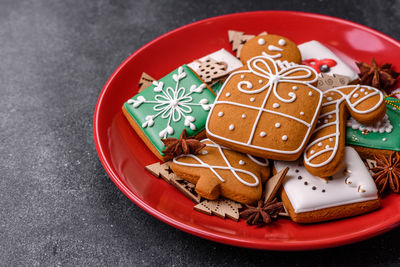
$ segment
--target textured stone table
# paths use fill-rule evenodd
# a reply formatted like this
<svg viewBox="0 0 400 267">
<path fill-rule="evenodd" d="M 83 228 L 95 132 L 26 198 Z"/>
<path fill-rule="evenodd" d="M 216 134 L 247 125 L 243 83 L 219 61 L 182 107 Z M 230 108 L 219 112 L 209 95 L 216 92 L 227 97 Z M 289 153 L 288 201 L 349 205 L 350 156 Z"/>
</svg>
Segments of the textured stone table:
<svg viewBox="0 0 400 267">
<path fill-rule="evenodd" d="M 400 228 L 378 237 L 349 246 L 313 252 L 275 252 L 248 250 L 215 243 L 192 236 L 162 223 L 141 210 L 119 191 L 104 171 L 95 151 L 92 134 L 92 118 L 97 98 L 105 82 L 119 64 L 134 51 L 154 38 L 179 26 L 211 16 L 241 11 L 267 9 L 289 9 L 321 13 L 352 20 L 376 29 L 400 40 L 400 1 L 360 1 L 354 4 L 347 1 L 233 1 L 228 4 L 223 1 L 28 1 L 1 0 L 0 5 L 0 187 L 0 265 L 8 266 L 19 265 L 37 266 L 72 265 L 140 265 L 211 266 L 215 265 L 238 266 L 256 265 L 265 266 L 292 264 L 338 264 L 342 263 L 387 265 L 400 263 Z"/>
</svg>

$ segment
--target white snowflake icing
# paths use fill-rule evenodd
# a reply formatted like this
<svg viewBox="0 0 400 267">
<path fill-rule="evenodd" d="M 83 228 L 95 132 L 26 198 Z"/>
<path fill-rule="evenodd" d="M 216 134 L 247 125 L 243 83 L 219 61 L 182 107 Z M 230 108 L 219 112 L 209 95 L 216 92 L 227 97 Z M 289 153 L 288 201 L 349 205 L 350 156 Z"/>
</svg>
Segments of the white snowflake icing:
<svg viewBox="0 0 400 267">
<path fill-rule="evenodd" d="M 168 135 L 174 134 L 175 130 L 171 125 L 171 121 L 178 122 L 183 119 L 184 126 L 188 127 L 192 130 L 196 130 L 196 126 L 192 123 L 197 119 L 195 117 L 190 115 L 192 112 L 192 106 L 200 106 L 207 111 L 211 109 L 211 104 L 209 104 L 209 100 L 205 98 L 201 99 L 198 103 L 193 103 L 193 99 L 191 95 L 194 93 L 202 93 L 206 85 L 203 83 L 198 86 L 193 83 L 188 90 L 184 87 L 179 87 L 179 81 L 186 77 L 186 74 L 183 67 L 179 67 L 176 74 L 175 72 L 172 77 L 175 82 L 175 88 L 167 87 L 167 89 L 162 81 L 153 81 L 154 86 L 153 91 L 158 94 L 154 95 L 154 100 L 147 100 L 142 96 L 138 96 L 136 100 L 132 99 L 128 100 L 128 104 L 132 104 L 133 108 L 138 108 L 142 103 L 155 104 L 153 107 L 154 114 L 150 114 L 145 117 L 145 120 L 142 124 L 142 128 L 151 127 L 155 124 L 154 119 L 160 116 L 168 122 L 165 128 L 159 132 L 160 138 L 167 138 Z"/>
</svg>

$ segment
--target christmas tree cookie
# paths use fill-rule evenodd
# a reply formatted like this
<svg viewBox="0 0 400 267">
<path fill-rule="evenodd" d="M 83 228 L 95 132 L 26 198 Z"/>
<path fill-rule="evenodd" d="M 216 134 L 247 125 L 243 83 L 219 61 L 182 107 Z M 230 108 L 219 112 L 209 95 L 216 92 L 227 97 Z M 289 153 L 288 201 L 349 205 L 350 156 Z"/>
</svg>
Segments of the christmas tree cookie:
<svg viewBox="0 0 400 267">
<path fill-rule="evenodd" d="M 214 94 L 200 78 L 187 66 L 183 65 L 158 81 L 154 81 L 153 84 L 124 103 L 122 110 L 131 125 L 141 138 L 158 158 L 164 161 L 170 157 L 164 155 L 163 151 L 165 146 L 161 140 L 170 137 L 178 138 L 184 128 L 189 136 L 202 135 L 207 117 L 215 98 Z"/>
</svg>

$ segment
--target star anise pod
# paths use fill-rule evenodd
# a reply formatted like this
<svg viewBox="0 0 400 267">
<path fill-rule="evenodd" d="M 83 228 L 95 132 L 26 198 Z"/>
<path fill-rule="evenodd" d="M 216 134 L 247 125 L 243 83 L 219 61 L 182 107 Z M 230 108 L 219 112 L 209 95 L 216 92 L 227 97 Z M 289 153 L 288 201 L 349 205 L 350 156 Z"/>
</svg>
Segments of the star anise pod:
<svg viewBox="0 0 400 267">
<path fill-rule="evenodd" d="M 283 204 L 282 202 L 278 202 L 276 198 L 270 202 L 266 203 L 264 203 L 262 199 L 258 203 L 256 207 L 247 205 L 245 205 L 247 209 L 243 210 L 245 211 L 240 212 L 240 217 L 246 219 L 247 224 L 252 225 L 262 224 L 266 224 L 270 223 L 273 219 L 277 218 L 278 214 L 283 211 Z"/>
<path fill-rule="evenodd" d="M 192 137 L 187 137 L 186 129 L 184 129 L 181 134 L 179 138 L 180 139 L 174 138 L 168 138 L 160 140 L 164 143 L 166 147 L 162 152 L 166 155 L 176 157 L 183 154 L 197 154 L 200 150 L 206 146 L 207 145 L 203 143 L 196 139 Z"/>
<path fill-rule="evenodd" d="M 380 154 L 374 156 L 377 164 L 378 165 L 370 170 L 375 173 L 373 177 L 378 188 L 380 194 L 384 192 L 389 186 L 394 193 L 399 193 L 400 189 L 400 185 L 399 181 L 400 177 L 400 152 L 394 152 L 387 158 Z"/>
<path fill-rule="evenodd" d="M 395 84 L 397 80 L 396 80 L 400 73 L 395 72 L 392 68 L 392 64 L 388 63 L 379 66 L 373 57 L 370 64 L 363 62 L 356 62 L 357 65 L 360 71 L 360 84 L 372 86 L 376 88 L 385 90 L 386 91 L 390 89 Z"/>
</svg>

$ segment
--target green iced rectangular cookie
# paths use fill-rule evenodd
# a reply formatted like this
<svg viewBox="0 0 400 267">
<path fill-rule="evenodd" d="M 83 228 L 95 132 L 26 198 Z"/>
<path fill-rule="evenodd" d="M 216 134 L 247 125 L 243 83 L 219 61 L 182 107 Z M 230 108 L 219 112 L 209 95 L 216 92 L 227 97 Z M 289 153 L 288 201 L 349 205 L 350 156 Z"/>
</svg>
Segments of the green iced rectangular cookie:
<svg viewBox="0 0 400 267">
<path fill-rule="evenodd" d="M 161 152 L 165 146 L 160 139 L 170 137 L 179 138 L 183 129 L 186 129 L 188 136 L 195 136 L 204 130 L 205 123 L 211 106 L 215 99 L 214 95 L 189 67 L 183 65 L 158 81 L 154 81 L 153 84 L 124 103 L 125 109 L 140 128 L 148 139 L 162 156 L 165 155 Z"/>
</svg>

